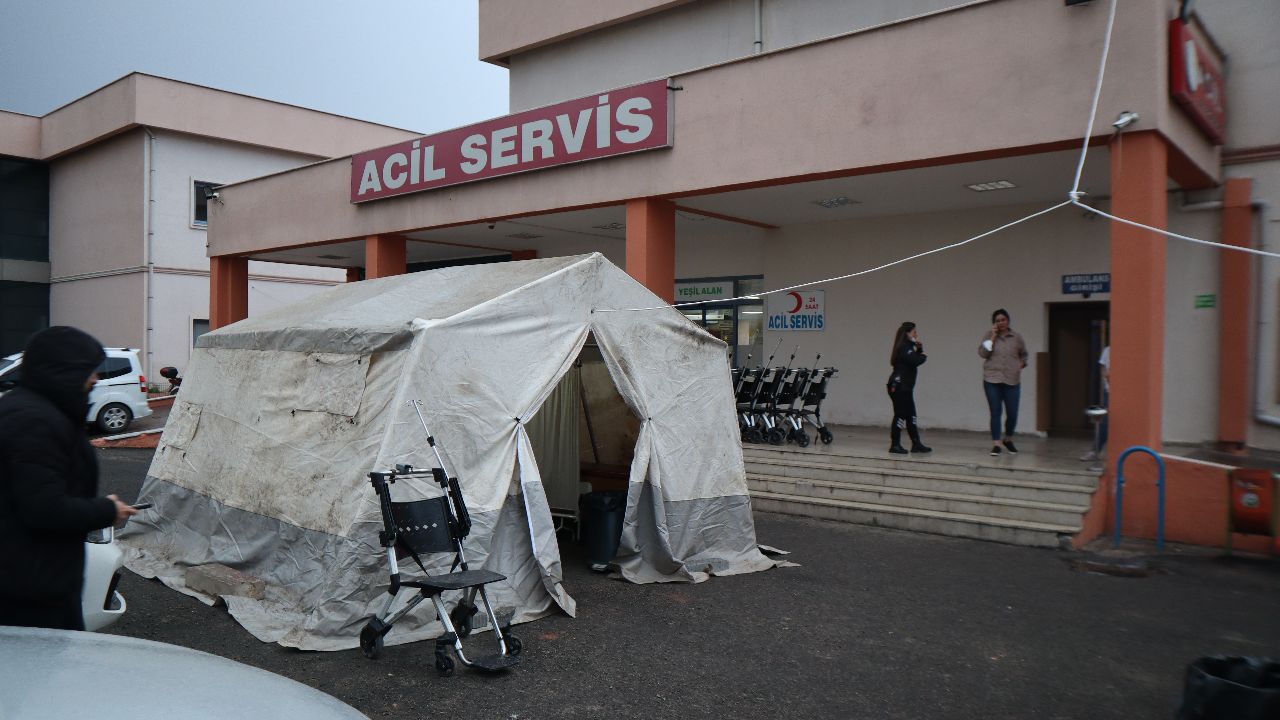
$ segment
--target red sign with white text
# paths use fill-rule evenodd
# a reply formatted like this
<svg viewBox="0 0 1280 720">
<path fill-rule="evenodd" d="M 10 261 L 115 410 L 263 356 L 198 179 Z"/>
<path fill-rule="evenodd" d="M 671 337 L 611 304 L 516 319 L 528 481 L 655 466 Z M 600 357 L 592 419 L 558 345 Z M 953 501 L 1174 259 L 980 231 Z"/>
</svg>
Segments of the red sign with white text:
<svg viewBox="0 0 1280 720">
<path fill-rule="evenodd" d="M 1169 39 L 1170 45 L 1170 94 L 1215 145 L 1224 144 L 1226 126 L 1225 85 L 1222 65 L 1216 53 L 1195 35 L 1186 22 L 1180 19 L 1173 19 L 1170 25 Z"/>
<path fill-rule="evenodd" d="M 357 203 L 551 167 L 670 146 L 672 128 L 667 80 L 658 80 L 511 115 L 361 153 L 352 156 L 350 194 L 351 202 Z"/>
</svg>

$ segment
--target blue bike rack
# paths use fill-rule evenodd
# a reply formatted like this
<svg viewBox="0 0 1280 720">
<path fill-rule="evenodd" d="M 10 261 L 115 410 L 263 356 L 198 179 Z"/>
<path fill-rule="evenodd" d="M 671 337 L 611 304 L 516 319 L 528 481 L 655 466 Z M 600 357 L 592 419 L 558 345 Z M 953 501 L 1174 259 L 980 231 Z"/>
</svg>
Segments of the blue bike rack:
<svg viewBox="0 0 1280 720">
<path fill-rule="evenodd" d="M 1162 458 L 1153 450 L 1144 446 L 1133 446 L 1124 451 L 1118 459 L 1117 466 L 1116 510 L 1115 514 L 1113 547 L 1119 547 L 1121 533 L 1123 492 L 1124 482 L 1124 465 L 1127 458 L 1135 452 L 1141 452 L 1149 455 L 1156 461 L 1158 468 L 1158 476 L 1157 480 L 1158 498 L 1157 533 L 1156 537 L 1157 547 L 1157 552 L 1162 552 L 1164 539 L 1165 477 L 1165 468 Z"/>
</svg>

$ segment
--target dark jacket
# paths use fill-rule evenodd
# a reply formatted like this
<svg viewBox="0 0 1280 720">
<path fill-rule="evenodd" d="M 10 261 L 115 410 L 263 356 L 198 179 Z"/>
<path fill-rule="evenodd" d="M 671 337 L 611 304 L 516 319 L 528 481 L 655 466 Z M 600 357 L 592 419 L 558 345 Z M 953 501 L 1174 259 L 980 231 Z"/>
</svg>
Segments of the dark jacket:
<svg viewBox="0 0 1280 720">
<path fill-rule="evenodd" d="M 917 377 L 918 367 L 927 361 L 927 356 L 917 348 L 917 344 L 907 337 L 895 350 L 893 354 L 893 371 L 888 383 L 889 393 L 913 390 Z"/>
<path fill-rule="evenodd" d="M 34 335 L 24 354 L 20 386 L 0 398 L 0 601 L 78 601 L 83 583 L 86 533 L 114 523 L 116 506 L 110 499 L 97 497 L 98 467 L 84 430 L 88 396 L 83 385 L 104 357 L 103 348 L 90 336 L 72 328 L 54 327 Z"/>
</svg>

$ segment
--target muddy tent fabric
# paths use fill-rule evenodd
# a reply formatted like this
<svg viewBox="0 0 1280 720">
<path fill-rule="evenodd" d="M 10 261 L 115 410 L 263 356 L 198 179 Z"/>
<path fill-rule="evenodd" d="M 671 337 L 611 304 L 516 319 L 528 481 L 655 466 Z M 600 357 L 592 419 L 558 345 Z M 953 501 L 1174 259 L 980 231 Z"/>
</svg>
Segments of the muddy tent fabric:
<svg viewBox="0 0 1280 720">
<path fill-rule="evenodd" d="M 130 569 L 210 602 L 214 600 L 186 583 L 189 568 L 217 562 L 263 582 L 223 597 L 232 616 L 258 638 L 302 649 L 333 650 L 355 647 L 362 623 L 387 605 L 385 556 L 377 542 L 381 514 L 366 473 L 400 464 L 426 468 L 435 464 L 413 405 L 416 400 L 461 485 L 475 524 L 465 546 L 471 565 L 503 573 L 509 579 L 490 587 L 495 604 L 523 623 L 556 610 L 574 614 L 575 602 L 565 589 L 553 522 L 525 426 L 593 333 L 618 391 L 642 422 L 631 472 L 619 562 L 623 577 L 635 583 L 689 581 L 774 567 L 757 548 L 724 345 L 671 308 L 638 312 L 601 312 L 662 305 L 650 291 L 597 254 L 443 269 L 338 286 L 298 304 L 208 333 L 200 338 L 140 495 L 156 507 L 134 519 L 121 537 Z M 426 602 L 394 627 L 388 644 L 435 637 L 443 631 Z M 401 480 L 392 489 L 397 501 L 439 495 L 434 483 Z M 429 571 L 447 571 L 448 557 L 436 557 Z"/>
</svg>

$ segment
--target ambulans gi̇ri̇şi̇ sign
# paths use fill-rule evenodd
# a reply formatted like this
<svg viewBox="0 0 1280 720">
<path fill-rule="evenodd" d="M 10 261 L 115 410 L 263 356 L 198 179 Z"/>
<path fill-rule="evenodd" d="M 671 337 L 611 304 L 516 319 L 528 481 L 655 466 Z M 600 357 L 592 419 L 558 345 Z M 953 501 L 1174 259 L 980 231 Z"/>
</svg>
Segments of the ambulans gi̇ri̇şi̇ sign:
<svg viewBox="0 0 1280 720">
<path fill-rule="evenodd" d="M 511 115 L 353 155 L 350 182 L 350 201 L 357 203 L 495 177 L 670 146 L 672 127 L 667 80 L 658 80 Z"/>
<path fill-rule="evenodd" d="M 807 331 L 822 330 L 825 324 L 825 290 L 802 290 L 767 296 L 769 312 L 767 330 L 803 330 Z"/>
</svg>

